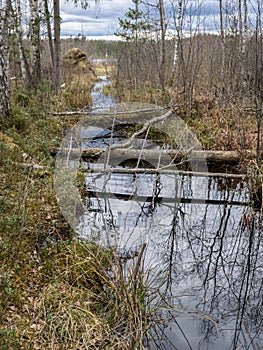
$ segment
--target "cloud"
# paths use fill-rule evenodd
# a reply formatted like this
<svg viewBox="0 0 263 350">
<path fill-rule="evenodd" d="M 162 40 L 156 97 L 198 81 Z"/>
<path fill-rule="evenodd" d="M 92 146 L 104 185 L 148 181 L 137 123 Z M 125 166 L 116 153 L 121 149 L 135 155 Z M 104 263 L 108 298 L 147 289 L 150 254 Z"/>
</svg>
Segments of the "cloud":
<svg viewBox="0 0 263 350">
<path fill-rule="evenodd" d="M 132 0 L 102 0 L 98 6 L 93 2 L 91 4 L 86 10 L 82 9 L 80 5 L 77 7 L 71 2 L 66 2 L 61 5 L 61 19 L 62 17 L 61 31 L 62 35 L 66 36 L 71 35 L 77 35 L 80 33 L 84 35 L 112 35 L 116 31 L 118 24 L 118 18 L 123 17 L 128 8 L 133 6 Z"/>
<path fill-rule="evenodd" d="M 96 7 L 94 0 L 90 0 L 90 6 L 85 10 L 82 9 L 80 5 L 76 7 L 72 2 L 61 2 L 61 17 L 62 19 L 61 32 L 64 36 L 81 34 L 89 36 L 92 35 L 112 35 L 117 31 L 118 25 L 118 18 L 123 18 L 128 9 L 134 7 L 132 0 L 101 0 Z M 189 30 L 189 27 L 197 25 L 199 29 L 208 30 L 216 30 L 219 26 L 219 0 L 186 0 L 187 8 L 184 9 L 184 25 L 186 30 Z M 167 5 L 166 11 L 169 23 L 169 28 L 173 28 L 173 8 L 176 11 L 177 2 L 170 0 L 163 0 Z M 237 11 L 237 2 L 228 2 L 228 7 L 227 11 Z M 248 3 L 248 8 L 251 18 L 256 17 L 253 14 L 252 4 L 256 1 L 252 0 Z"/>
<path fill-rule="evenodd" d="M 77 21 L 73 20 L 65 22 L 61 26 L 62 35 L 65 36 L 71 36 L 69 35 L 75 36 L 79 34 L 87 36 L 94 35 L 109 35 L 113 32 L 114 32 L 116 26 L 114 26 L 112 21 L 110 20 L 108 21 L 104 19 L 105 20 L 95 20 L 87 19 L 84 21 Z"/>
</svg>

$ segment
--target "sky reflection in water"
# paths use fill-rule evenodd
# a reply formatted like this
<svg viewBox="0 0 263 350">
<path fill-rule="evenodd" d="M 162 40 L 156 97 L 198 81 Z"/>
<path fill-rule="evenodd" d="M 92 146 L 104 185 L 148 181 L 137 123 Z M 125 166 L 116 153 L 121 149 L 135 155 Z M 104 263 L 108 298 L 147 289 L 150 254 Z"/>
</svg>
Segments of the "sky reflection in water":
<svg viewBox="0 0 263 350">
<path fill-rule="evenodd" d="M 144 264 L 150 272 L 150 282 L 155 286 L 159 286 L 162 294 L 174 308 L 173 316 L 177 322 L 171 321 L 163 331 L 170 340 L 174 342 L 179 350 L 200 348 L 205 349 L 259 349 L 263 341 L 262 332 L 262 228 L 259 213 L 254 213 L 252 209 L 241 204 L 249 200 L 246 186 L 228 179 L 182 176 L 143 174 L 136 177 L 132 174 L 96 174 L 86 175 L 87 190 L 91 193 L 97 192 L 96 196 L 88 196 L 86 210 L 78 229 L 80 238 L 92 239 L 107 246 L 117 246 L 120 254 L 126 254 L 130 251 L 139 251 L 143 244 L 147 242 L 147 247 Z M 180 203 L 180 198 L 228 201 L 230 204 L 190 203 Z M 157 202 L 150 199 L 153 194 L 161 199 Z M 132 200 L 127 200 L 126 195 L 133 195 Z M 135 200 L 137 195 L 145 200 Z M 241 205 L 232 205 L 232 201 Z M 170 349 L 166 341 L 162 342 Z"/>
</svg>

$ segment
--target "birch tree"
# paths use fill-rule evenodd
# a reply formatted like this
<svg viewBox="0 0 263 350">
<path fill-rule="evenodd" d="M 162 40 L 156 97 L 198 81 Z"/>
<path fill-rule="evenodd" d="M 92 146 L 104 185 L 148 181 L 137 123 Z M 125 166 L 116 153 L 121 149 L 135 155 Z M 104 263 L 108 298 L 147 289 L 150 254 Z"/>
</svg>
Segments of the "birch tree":
<svg viewBox="0 0 263 350">
<path fill-rule="evenodd" d="M 225 89 L 225 74 L 226 50 L 226 42 L 224 24 L 223 3 L 223 0 L 219 0 L 219 4 L 220 22 L 220 31 L 221 41 L 222 55 L 221 74 L 221 93 L 223 96 Z"/>
<path fill-rule="evenodd" d="M 9 50 L 8 29 L 8 25 L 11 12 L 11 0 L 4 1 L 0 0 L 0 118 L 3 119 L 10 114 L 10 109 L 10 80 L 9 57 Z"/>
<path fill-rule="evenodd" d="M 177 67 L 178 56 L 179 54 L 180 48 L 182 44 L 182 20 L 183 6 L 183 2 L 182 0 L 178 0 L 177 7 L 177 13 L 176 10 L 174 1 L 171 1 L 171 5 L 173 9 L 173 15 L 175 28 L 176 32 L 175 36 L 173 64 L 173 69 L 171 78 L 170 83 L 172 87 L 174 85 Z"/>
<path fill-rule="evenodd" d="M 48 40 L 50 53 L 51 63 L 51 64 L 54 69 L 54 52 L 52 34 L 52 30 L 50 21 L 51 17 L 50 10 L 49 12 L 48 0 L 43 0 L 44 2 L 44 8 L 45 18 L 47 29 Z"/>
<path fill-rule="evenodd" d="M 32 84 L 32 78 L 31 74 L 28 60 L 26 56 L 25 49 L 23 43 L 23 34 L 22 21 L 21 0 L 17 0 L 16 2 L 16 6 L 14 10 L 14 15 L 16 22 L 16 33 L 18 46 L 20 62 L 21 78 L 22 84 L 24 84 L 28 81 L 31 86 Z"/>
<path fill-rule="evenodd" d="M 243 89 L 245 80 L 245 70 L 246 66 L 245 59 L 246 49 L 247 29 L 247 1 L 245 0 L 239 0 L 238 3 L 238 9 L 239 29 L 239 45 L 240 65 L 240 82 L 241 90 Z"/>
<path fill-rule="evenodd" d="M 161 51 L 160 70 L 160 81 L 163 93 L 163 95 L 165 91 L 166 77 L 166 38 L 167 22 L 165 17 L 165 13 L 164 4 L 163 0 L 159 0 L 158 8 L 159 10 L 160 18 L 161 38 Z"/>
<path fill-rule="evenodd" d="M 257 163 L 259 167 L 261 165 L 262 155 L 261 156 L 262 141 L 261 137 L 263 110 L 263 72 L 262 74 L 263 68 L 263 42 L 262 37 L 263 39 L 262 20 L 262 3 L 258 0 L 257 3 L 257 10 L 256 31 L 255 29 L 256 37 L 255 36 L 256 44 L 255 61 L 254 84 L 254 97 L 256 114 L 257 126 L 257 149 L 256 147 L 257 155 Z"/>
<path fill-rule="evenodd" d="M 31 43 L 33 55 L 33 85 L 35 86 L 40 82 L 42 78 L 41 63 L 41 55 L 40 34 L 40 22 L 39 11 L 38 0 L 29 0 L 30 8 L 30 31 Z"/>
<path fill-rule="evenodd" d="M 61 42 L 60 35 L 61 31 L 60 22 L 60 0 L 54 0 L 53 4 L 54 6 L 54 81 L 55 87 L 58 91 L 61 85 Z"/>
</svg>

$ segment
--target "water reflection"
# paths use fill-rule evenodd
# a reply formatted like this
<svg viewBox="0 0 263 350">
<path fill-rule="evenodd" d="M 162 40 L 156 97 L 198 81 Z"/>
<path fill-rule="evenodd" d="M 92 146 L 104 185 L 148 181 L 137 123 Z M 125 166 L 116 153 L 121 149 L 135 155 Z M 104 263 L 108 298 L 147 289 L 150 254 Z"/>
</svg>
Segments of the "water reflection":
<svg viewBox="0 0 263 350">
<path fill-rule="evenodd" d="M 110 82 L 106 76 L 98 76 L 99 80 L 94 86 L 91 93 L 93 104 L 92 102 L 93 109 L 104 108 L 112 105 L 116 102 L 115 101 L 114 97 L 110 94 L 105 94 L 103 90 L 106 87 L 110 85 Z"/>
<path fill-rule="evenodd" d="M 191 167 L 198 175 L 193 176 L 177 170 L 173 160 L 169 159 L 172 171 L 159 171 L 163 164 L 149 161 L 158 170 L 154 173 L 148 164 L 147 171 L 136 171 L 126 162 L 127 156 L 110 163 L 107 155 L 93 163 L 86 164 L 81 159 L 81 149 L 87 147 L 104 147 L 125 142 L 126 135 L 120 134 L 128 120 L 142 125 L 163 111 L 156 109 L 150 111 L 147 117 L 145 111 L 141 112 L 144 116 L 127 116 L 125 110 L 125 120 L 115 118 L 115 114 L 94 118 L 89 118 L 65 138 L 65 147 L 70 149 L 80 147 L 77 156 L 62 153 L 57 159 L 58 175 L 62 172 L 61 181 L 64 194 L 64 179 L 73 163 L 89 169 L 86 178 L 87 196 L 85 200 L 85 210 L 79 220 L 75 220 L 78 224 L 77 232 L 80 239 L 91 239 L 105 246 L 116 248 L 124 268 L 133 258 L 135 262 L 138 254 L 146 243 L 144 266 L 147 271 L 147 283 L 157 295 L 151 302 L 158 303 L 164 322 L 160 322 L 153 331 L 151 341 L 147 346 L 152 349 L 175 349 L 256 350 L 262 349 L 263 339 L 262 266 L 263 262 L 262 241 L 262 217 L 260 212 L 255 213 L 248 205 L 249 195 L 246 183 L 241 179 L 222 176 L 201 175 L 200 171 L 208 171 L 192 161 Z M 164 126 L 161 122 L 159 128 L 163 132 L 171 131 L 179 150 L 187 150 L 196 149 L 196 141 L 177 118 L 173 116 Z M 147 133 L 144 139 L 135 138 L 128 148 L 138 150 L 148 147 L 159 147 L 149 141 Z M 67 217 L 74 210 L 75 201 L 70 205 L 68 197 L 63 198 Z M 164 168 L 167 159 L 164 157 Z"/>
<path fill-rule="evenodd" d="M 88 194 L 85 213 L 78 228 L 79 236 L 85 239 L 90 238 L 105 245 L 117 247 L 121 257 L 130 252 L 138 252 L 145 242 L 147 246 L 144 265 L 151 270 L 151 282 L 153 286 L 161 286 L 159 291 L 164 301 L 173 307 L 173 312 L 167 312 L 167 317 L 171 319 L 168 325 L 159 325 L 158 332 L 154 333 L 150 348 L 161 348 L 172 349 L 172 342 L 178 350 L 191 349 L 261 349 L 262 336 L 262 224 L 260 213 L 254 213 L 249 207 L 244 205 L 249 199 L 246 185 L 231 179 L 164 174 L 141 174 L 89 173 L 86 179 Z"/>
</svg>

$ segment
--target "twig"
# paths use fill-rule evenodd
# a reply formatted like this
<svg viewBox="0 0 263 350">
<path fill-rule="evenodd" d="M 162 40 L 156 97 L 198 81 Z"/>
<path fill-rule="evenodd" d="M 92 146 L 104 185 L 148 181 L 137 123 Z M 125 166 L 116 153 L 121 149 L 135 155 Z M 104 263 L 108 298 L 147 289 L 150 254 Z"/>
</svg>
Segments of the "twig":
<svg viewBox="0 0 263 350">
<path fill-rule="evenodd" d="M 134 133 L 127 141 L 127 142 L 120 144 L 115 144 L 110 146 L 109 149 L 123 148 L 131 145 L 132 141 L 138 136 L 145 132 L 150 126 L 157 122 L 163 121 L 164 120 L 174 112 L 172 110 L 168 110 L 166 113 L 160 116 L 152 118 L 152 119 L 146 122 L 142 128 Z"/>
</svg>

